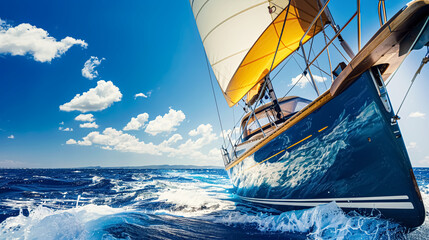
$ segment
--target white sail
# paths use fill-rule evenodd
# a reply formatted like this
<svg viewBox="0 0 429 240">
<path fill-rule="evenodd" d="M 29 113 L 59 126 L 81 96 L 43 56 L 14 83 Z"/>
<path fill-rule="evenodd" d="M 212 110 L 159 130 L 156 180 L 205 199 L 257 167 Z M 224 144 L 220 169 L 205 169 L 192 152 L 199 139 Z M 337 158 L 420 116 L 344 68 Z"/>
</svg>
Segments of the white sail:
<svg viewBox="0 0 429 240">
<path fill-rule="evenodd" d="M 231 106 L 238 102 L 245 94 L 259 83 L 268 72 L 270 67 L 284 21 L 288 0 L 269 1 L 265 0 L 190 0 L 191 5 L 201 38 L 214 73 L 229 105 Z M 299 42 L 313 18 L 318 12 L 319 0 L 302 0 L 296 1 L 292 0 L 281 46 L 277 55 L 274 67 L 278 65 L 281 61 L 297 48 Z M 304 40 L 309 39 L 322 28 L 318 24 L 316 30 L 311 32 Z"/>
</svg>

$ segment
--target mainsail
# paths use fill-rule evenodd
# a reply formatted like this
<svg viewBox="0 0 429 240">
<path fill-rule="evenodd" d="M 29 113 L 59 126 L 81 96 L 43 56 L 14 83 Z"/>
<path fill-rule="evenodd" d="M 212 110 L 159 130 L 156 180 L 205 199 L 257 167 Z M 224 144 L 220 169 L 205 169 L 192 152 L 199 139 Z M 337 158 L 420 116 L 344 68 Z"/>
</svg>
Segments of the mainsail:
<svg viewBox="0 0 429 240">
<path fill-rule="evenodd" d="M 234 105 L 259 83 L 260 85 L 269 71 L 273 62 L 273 69 L 298 48 L 300 41 L 322 6 L 321 0 L 292 0 L 288 8 L 289 0 L 190 0 L 191 5 L 206 53 L 218 82 L 230 107 Z M 303 40 L 304 43 L 320 32 L 325 24 L 329 21 L 326 14 L 322 14 L 320 20 L 310 30 Z M 273 59 L 284 22 L 285 26 L 281 41 L 274 63 Z M 289 9 L 288 15 L 285 9 Z"/>
</svg>

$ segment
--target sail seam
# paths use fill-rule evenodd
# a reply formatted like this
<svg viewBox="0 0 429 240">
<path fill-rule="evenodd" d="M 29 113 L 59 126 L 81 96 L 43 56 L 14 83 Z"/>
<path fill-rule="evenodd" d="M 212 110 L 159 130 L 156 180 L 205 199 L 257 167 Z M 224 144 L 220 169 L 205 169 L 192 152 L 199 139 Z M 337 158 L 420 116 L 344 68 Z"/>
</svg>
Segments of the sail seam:
<svg viewBox="0 0 429 240">
<path fill-rule="evenodd" d="M 201 7 L 198 11 L 195 17 L 196 22 L 201 11 L 209 1 L 210 0 L 207 0 Z"/>
<path fill-rule="evenodd" d="M 260 3 L 252 6 L 241 11 L 227 18 L 218 24 L 207 33 L 202 42 L 204 43 L 208 36 L 216 29 L 220 26 L 224 24 L 226 22 L 237 16 L 254 8 L 267 3 L 268 2 L 264 1 Z"/>
<path fill-rule="evenodd" d="M 212 67 L 217 64 L 234 56 L 247 51 L 251 49 L 249 48 L 247 48 L 245 49 L 230 55 L 212 64 Z"/>
</svg>

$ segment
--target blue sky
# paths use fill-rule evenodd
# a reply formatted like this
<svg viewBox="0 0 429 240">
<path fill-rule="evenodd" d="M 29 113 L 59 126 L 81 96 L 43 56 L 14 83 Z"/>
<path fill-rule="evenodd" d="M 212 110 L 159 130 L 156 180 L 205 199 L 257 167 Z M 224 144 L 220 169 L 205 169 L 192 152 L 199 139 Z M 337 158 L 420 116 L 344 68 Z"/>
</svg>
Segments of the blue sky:
<svg viewBox="0 0 429 240">
<path fill-rule="evenodd" d="M 0 167 L 46 167 L 127 166 L 171 164 L 223 165 L 217 151 L 222 142 L 202 45 L 189 3 L 185 0 L 161 2 L 147 1 L 77 1 L 68 2 L 58 1 L 3 1 L 0 5 L 0 40 L 0 83 Z M 402 119 L 400 125 L 414 166 L 429 166 L 429 151 L 426 137 L 429 132 L 428 116 L 429 112 L 427 90 L 429 85 L 424 76 L 428 76 L 428 69 L 423 70 L 401 112 Z M 398 106 L 410 79 L 424 54 L 422 50 L 412 54 L 405 63 L 407 67 L 400 70 L 389 88 L 395 110 Z M 377 1 L 362 1 L 363 44 L 367 41 L 378 28 Z M 355 2 L 332 0 L 330 4 L 331 11 L 338 24 L 343 25 L 354 12 Z M 216 83 L 216 92 L 225 129 L 229 129 L 242 113 L 240 107 L 228 108 Z M 298 66 L 291 64 L 286 71 L 282 71 L 273 83 L 280 97 L 288 90 L 292 79 L 301 73 Z M 291 94 L 314 99 L 314 91 L 308 87 L 294 89 Z M 406 1 L 387 1 L 389 17 L 405 5 Z M 352 47 L 356 50 L 355 21 L 351 28 L 343 34 Z M 7 40 L 16 44 L 4 44 Z"/>
</svg>

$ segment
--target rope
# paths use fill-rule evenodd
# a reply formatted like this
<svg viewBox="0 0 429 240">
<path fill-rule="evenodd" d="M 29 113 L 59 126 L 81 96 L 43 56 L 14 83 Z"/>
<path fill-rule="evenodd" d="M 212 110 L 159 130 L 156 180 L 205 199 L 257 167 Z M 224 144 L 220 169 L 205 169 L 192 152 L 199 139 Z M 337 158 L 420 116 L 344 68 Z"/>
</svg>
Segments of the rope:
<svg viewBox="0 0 429 240">
<path fill-rule="evenodd" d="M 300 66 L 298 62 L 294 56 L 292 56 L 299 68 L 301 69 L 302 73 L 302 74 L 300 78 L 297 82 L 299 82 L 302 78 L 304 75 L 305 77 L 305 78 L 310 85 L 312 85 L 312 82 L 307 78 L 307 74 L 304 69 Z M 285 96 L 294 88 L 296 84 L 287 92 L 287 94 Z"/>
<path fill-rule="evenodd" d="M 300 78 L 298 80 L 288 91 L 283 97 L 286 97 L 292 90 L 301 80 L 303 78 L 304 74 L 302 74 Z"/>
<path fill-rule="evenodd" d="M 325 87 L 325 90 L 329 89 L 328 88 L 326 84 L 326 81 L 323 80 L 323 74 L 321 70 L 320 64 L 319 64 L 317 59 L 316 58 L 315 64 L 318 68 L 321 76 L 322 78 L 323 83 Z M 312 50 L 313 55 L 315 55 L 314 51 Z"/>
<path fill-rule="evenodd" d="M 400 105 L 397 111 L 395 116 L 393 117 L 396 119 L 400 119 L 398 115 L 402 107 L 404 102 L 408 95 L 410 90 L 414 83 L 416 78 L 420 73 L 424 65 L 428 62 L 429 62 L 429 47 L 428 45 L 428 50 L 419 67 L 413 77 L 411 81 L 411 83 Z"/>
<path fill-rule="evenodd" d="M 216 107 L 218 117 L 221 129 L 223 141 L 226 149 L 227 145 L 225 139 L 224 132 L 221 119 L 220 114 L 216 97 L 214 88 L 211 74 L 210 69 L 210 64 L 209 64 L 207 55 L 205 51 L 204 50 L 205 55 L 206 63 L 210 80 L 210 82 L 214 99 Z"/>
<path fill-rule="evenodd" d="M 341 51 L 335 44 L 333 41 L 332 44 L 340 55 L 342 56 L 347 63 L 347 64 L 350 63 L 349 61 L 344 55 Z M 326 35 L 326 37 L 330 42 L 331 40 L 329 37 L 329 36 Z"/>
<path fill-rule="evenodd" d="M 274 62 L 275 62 L 276 55 L 278 51 L 279 46 L 281 41 L 284 30 L 284 29 L 288 15 L 291 2 L 289 2 L 289 3 L 286 10 L 283 11 L 286 11 L 285 17 L 282 28 L 279 38 L 278 44 L 277 45 L 276 50 L 274 54 L 272 63 L 269 71 L 268 74 L 270 74 L 272 70 Z M 253 108 L 252 111 L 254 112 L 259 104 L 256 103 Z M 267 81 L 264 81 L 264 84 L 262 89 L 265 89 L 267 84 Z M 264 91 L 261 91 L 259 94 L 258 99 L 260 99 Z M 246 126 L 247 128 L 247 123 Z"/>
<path fill-rule="evenodd" d="M 276 50 L 274 54 L 272 62 L 269 73 L 267 74 L 270 74 L 272 70 L 274 62 L 275 62 L 276 55 L 278 51 L 279 46 L 281 42 L 282 37 L 284 30 L 284 29 L 288 15 L 289 11 L 290 3 L 290 1 L 287 7 L 284 21 L 281 32 L 279 38 L 278 44 L 277 45 Z"/>
<path fill-rule="evenodd" d="M 289 59 L 285 61 L 283 65 L 279 70 L 274 76 L 271 80 L 272 82 L 277 76 L 289 62 L 291 60 L 291 56 Z M 292 54 L 294 54 L 293 52 Z"/>
</svg>

